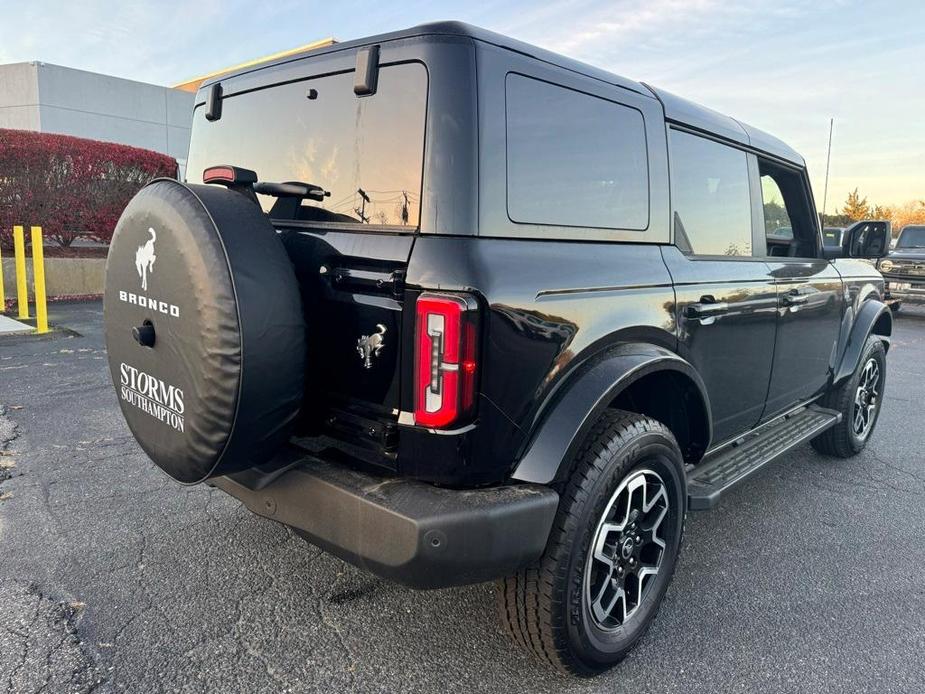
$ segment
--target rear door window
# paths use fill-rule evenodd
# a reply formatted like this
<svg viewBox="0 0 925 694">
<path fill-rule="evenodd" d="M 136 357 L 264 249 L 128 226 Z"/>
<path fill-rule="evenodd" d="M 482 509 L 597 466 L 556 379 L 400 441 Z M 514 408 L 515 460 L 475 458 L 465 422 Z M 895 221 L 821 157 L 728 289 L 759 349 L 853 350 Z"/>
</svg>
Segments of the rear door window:
<svg viewBox="0 0 925 694">
<path fill-rule="evenodd" d="M 745 152 L 708 139 L 677 130 L 670 130 L 670 181 L 676 244 L 687 254 L 715 256 L 752 256 L 752 225 L 747 156 Z"/>
<path fill-rule="evenodd" d="M 298 181 L 318 185 L 332 194 L 322 202 L 303 201 L 301 207 L 279 205 L 272 214 L 277 198 L 259 195 L 261 207 L 278 218 L 416 229 L 419 222 L 428 77 L 423 63 L 407 63 L 381 67 L 376 94 L 358 97 L 353 92 L 354 71 L 321 76 L 256 90 L 223 98 L 221 119 L 211 122 L 206 119 L 202 105 L 194 113 L 187 177 L 192 182 L 200 182 L 203 169 L 216 165 L 229 164 L 255 170 L 260 181 Z"/>
<path fill-rule="evenodd" d="M 648 159 L 643 115 L 636 109 L 601 98 L 512 73 L 506 77 L 507 206 L 510 219 L 519 223 L 593 228 L 645 230 L 649 222 Z"/>
</svg>

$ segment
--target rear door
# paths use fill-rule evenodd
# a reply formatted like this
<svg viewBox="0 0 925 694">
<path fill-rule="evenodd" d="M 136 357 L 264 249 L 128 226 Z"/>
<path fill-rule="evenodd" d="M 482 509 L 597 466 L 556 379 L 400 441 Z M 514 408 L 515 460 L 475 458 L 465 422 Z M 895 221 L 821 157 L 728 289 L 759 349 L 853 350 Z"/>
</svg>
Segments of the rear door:
<svg viewBox="0 0 925 694">
<path fill-rule="evenodd" d="M 756 425 L 763 411 L 772 364 L 776 323 L 776 283 L 768 264 L 754 254 L 758 214 L 751 197 L 748 154 L 738 148 L 691 133 L 672 128 L 669 132 L 671 198 L 675 245 L 664 247 L 664 258 L 675 285 L 680 353 L 694 365 L 705 382 L 712 409 L 715 444 L 728 440 Z"/>
<path fill-rule="evenodd" d="M 386 450 L 401 403 L 404 290 L 405 271 L 420 223 L 429 73 L 422 60 L 407 59 L 407 49 L 393 62 L 394 51 L 381 51 L 375 93 L 359 95 L 355 92 L 356 51 L 328 56 L 232 78 L 224 87 L 220 119 L 208 120 L 201 105 L 194 114 L 187 178 L 196 183 L 205 167 L 227 163 L 254 170 L 261 182 L 296 181 L 318 185 L 330 194 L 320 201 L 262 195 L 257 198 L 282 236 L 300 282 L 307 329 L 307 388 L 305 406 L 305 432 L 321 431 L 354 444 Z"/>
<path fill-rule="evenodd" d="M 822 246 L 808 185 L 803 170 L 757 156 L 756 160 L 760 184 L 763 225 L 768 256 L 766 260 L 777 288 L 778 304 L 777 334 L 772 373 L 764 419 L 769 419 L 818 394 L 826 387 L 834 359 L 845 303 L 842 279 L 832 263 L 822 257 Z M 790 229 L 786 236 L 777 232 L 781 228 Z"/>
</svg>

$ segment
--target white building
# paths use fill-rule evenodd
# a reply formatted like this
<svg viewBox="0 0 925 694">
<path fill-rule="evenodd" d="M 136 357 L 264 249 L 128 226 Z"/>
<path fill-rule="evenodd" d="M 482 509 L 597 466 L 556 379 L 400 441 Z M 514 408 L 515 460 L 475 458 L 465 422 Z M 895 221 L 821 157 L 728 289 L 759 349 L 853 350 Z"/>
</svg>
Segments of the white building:
<svg viewBox="0 0 925 694">
<path fill-rule="evenodd" d="M 61 134 L 129 145 L 168 154 L 177 160 L 183 177 L 188 152 L 192 111 L 195 94 L 189 91 L 139 82 L 40 62 L 0 65 L 0 127 Z"/>
</svg>

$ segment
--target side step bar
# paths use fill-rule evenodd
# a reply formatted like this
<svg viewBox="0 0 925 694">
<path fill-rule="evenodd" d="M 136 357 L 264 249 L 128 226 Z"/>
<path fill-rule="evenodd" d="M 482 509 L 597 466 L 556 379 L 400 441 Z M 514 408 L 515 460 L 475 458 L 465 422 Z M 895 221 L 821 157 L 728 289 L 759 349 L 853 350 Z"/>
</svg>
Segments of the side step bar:
<svg viewBox="0 0 925 694">
<path fill-rule="evenodd" d="M 774 459 L 837 424 L 841 418 L 841 413 L 813 405 L 792 412 L 768 423 L 722 450 L 693 469 L 688 474 L 688 506 L 690 510 L 704 510 L 714 507 L 719 501 L 722 494 Z"/>
</svg>

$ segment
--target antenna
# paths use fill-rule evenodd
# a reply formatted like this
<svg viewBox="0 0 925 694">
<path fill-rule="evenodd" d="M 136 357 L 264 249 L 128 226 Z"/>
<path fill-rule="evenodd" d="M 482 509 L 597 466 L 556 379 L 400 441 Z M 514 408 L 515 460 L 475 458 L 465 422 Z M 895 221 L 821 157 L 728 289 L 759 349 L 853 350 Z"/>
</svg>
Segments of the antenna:
<svg viewBox="0 0 925 694">
<path fill-rule="evenodd" d="M 821 222 L 821 226 L 825 228 L 825 219 L 827 199 L 827 193 L 829 178 L 830 163 L 834 118 L 830 118 L 830 126 L 828 143 L 826 167 L 823 202 Z"/>
</svg>

